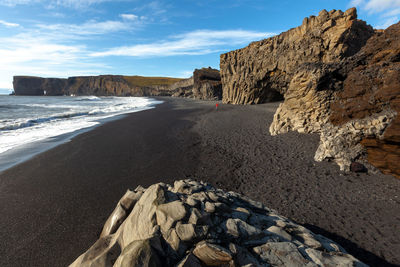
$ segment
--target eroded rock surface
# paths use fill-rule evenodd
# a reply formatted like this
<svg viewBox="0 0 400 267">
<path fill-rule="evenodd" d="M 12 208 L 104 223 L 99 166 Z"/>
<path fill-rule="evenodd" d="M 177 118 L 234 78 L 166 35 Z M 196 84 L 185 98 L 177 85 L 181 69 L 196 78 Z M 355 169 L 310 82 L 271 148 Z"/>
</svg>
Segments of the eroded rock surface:
<svg viewBox="0 0 400 267">
<path fill-rule="evenodd" d="M 161 183 L 153 185 L 146 189 L 140 187 L 133 191 L 128 191 L 122 198 L 107 222 L 98 241 L 75 261 L 71 266 L 162 266 L 207 266 L 366 266 L 345 251 L 341 246 L 322 236 L 315 234 L 303 227 L 277 214 L 273 210 L 233 192 L 225 192 L 208 184 L 191 180 L 175 181 L 174 186 Z M 121 216 L 119 211 L 121 207 L 125 213 Z"/>
<path fill-rule="evenodd" d="M 330 63 L 339 61 L 357 53 L 375 31 L 363 21 L 357 19 L 356 9 L 352 8 L 344 12 L 337 10 L 328 11 L 322 10 L 317 17 L 313 16 L 305 18 L 302 25 L 274 37 L 252 43 L 247 47 L 221 55 L 220 62 L 221 76 L 223 87 L 223 102 L 235 104 L 256 104 L 283 99 L 296 72 L 301 64 L 311 62 Z"/>
<path fill-rule="evenodd" d="M 222 97 L 222 87 L 220 73 L 217 69 L 208 68 L 196 69 L 193 74 L 194 82 L 193 90 L 193 94 L 194 98 L 198 99 L 213 100 L 220 100 Z"/>
</svg>

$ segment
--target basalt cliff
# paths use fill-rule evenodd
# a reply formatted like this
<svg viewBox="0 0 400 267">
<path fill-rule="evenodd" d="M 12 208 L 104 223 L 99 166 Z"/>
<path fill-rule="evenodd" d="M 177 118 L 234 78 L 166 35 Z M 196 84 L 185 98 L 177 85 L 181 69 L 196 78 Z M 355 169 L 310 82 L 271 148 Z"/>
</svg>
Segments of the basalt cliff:
<svg viewBox="0 0 400 267">
<path fill-rule="evenodd" d="M 357 19 L 356 9 L 352 8 L 344 12 L 335 9 L 329 12 L 322 10 L 317 17 L 312 16 L 304 20 L 302 25 L 272 38 L 252 43 L 248 47 L 221 55 L 221 76 L 223 87 L 223 99 L 224 103 L 243 104 L 254 104 L 283 99 L 276 113 L 270 131 L 273 135 L 286 133 L 293 130 L 304 133 L 319 133 L 321 137 L 320 145 L 315 155 L 316 161 L 333 160 L 344 170 L 368 171 L 365 167 L 372 170 L 376 167 L 385 173 L 400 176 L 400 124 L 399 120 L 400 74 L 399 56 L 400 52 L 400 23 L 396 24 L 385 30 L 374 30 L 364 22 Z"/>
<path fill-rule="evenodd" d="M 173 186 L 161 183 L 153 185 L 146 189 L 140 186 L 134 191 L 128 190 L 119 202 L 105 224 L 98 240 L 84 253 L 73 262 L 69 267 L 88 266 L 176 266 L 180 267 L 189 266 L 307 266 L 367 266 L 346 252 L 340 245 L 325 237 L 314 233 L 302 226 L 291 221 L 259 203 L 233 192 L 225 192 L 208 184 L 191 180 L 175 181 Z"/>
<path fill-rule="evenodd" d="M 221 79 L 218 70 L 207 68 L 195 70 L 191 78 L 185 79 L 158 77 L 127 76 L 111 75 L 71 77 L 67 79 L 55 78 L 45 78 L 25 76 L 15 76 L 13 82 L 15 95 L 46 95 L 50 96 L 73 95 L 119 96 L 170 96 L 191 97 L 199 99 L 214 100 L 221 99 L 222 93 Z"/>
</svg>

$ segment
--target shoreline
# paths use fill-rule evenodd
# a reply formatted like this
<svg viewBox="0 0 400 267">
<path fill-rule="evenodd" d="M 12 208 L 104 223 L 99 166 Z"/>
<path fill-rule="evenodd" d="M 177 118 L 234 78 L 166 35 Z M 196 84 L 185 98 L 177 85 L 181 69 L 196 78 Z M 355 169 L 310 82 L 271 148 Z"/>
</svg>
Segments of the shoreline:
<svg viewBox="0 0 400 267">
<path fill-rule="evenodd" d="M 368 174 L 343 174 L 333 162 L 315 162 L 313 158 L 319 139 L 317 135 L 304 135 L 292 132 L 287 134 L 271 137 L 267 131 L 278 103 L 249 106 L 221 105 L 216 112 L 214 101 L 198 101 L 190 99 L 156 98 L 165 102 L 153 109 L 129 114 L 120 119 L 108 122 L 75 137 L 69 142 L 60 145 L 0 173 L 0 211 L 3 215 L 0 219 L 0 238 L 4 241 L 0 246 L 0 266 L 64 266 L 70 264 L 96 240 L 105 221 L 126 189 L 141 185 L 145 187 L 157 182 L 171 183 L 175 180 L 190 178 L 206 181 L 225 190 L 232 190 L 264 203 L 268 207 L 304 225 L 314 232 L 323 234 L 345 247 L 347 251 L 366 263 L 384 265 L 400 263 L 400 249 L 396 242 L 400 237 L 396 227 L 398 220 L 393 214 L 400 214 L 398 194 L 400 187 L 399 181 L 391 176 Z"/>
<path fill-rule="evenodd" d="M 128 113 L 116 114 L 112 116 L 104 118 L 99 118 L 94 126 L 89 126 L 70 132 L 55 136 L 49 137 L 45 139 L 22 145 L 18 147 L 13 148 L 2 153 L 0 153 L 0 174 L 6 170 L 12 167 L 22 163 L 34 157 L 39 154 L 43 153 L 60 145 L 66 143 L 70 142 L 73 138 L 81 134 L 92 130 L 101 125 L 111 121 L 116 120 L 122 119 L 128 114 L 132 114 L 138 112 L 144 111 L 154 108 L 161 103 L 156 103 L 151 106 L 145 107 L 138 110 L 133 110 Z M 151 99 L 153 97 L 145 97 Z"/>
</svg>

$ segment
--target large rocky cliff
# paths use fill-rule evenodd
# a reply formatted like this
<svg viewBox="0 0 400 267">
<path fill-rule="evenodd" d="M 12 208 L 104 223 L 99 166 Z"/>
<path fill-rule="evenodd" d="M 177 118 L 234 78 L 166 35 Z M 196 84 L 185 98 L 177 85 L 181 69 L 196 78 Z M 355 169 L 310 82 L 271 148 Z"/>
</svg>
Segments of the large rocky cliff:
<svg viewBox="0 0 400 267">
<path fill-rule="evenodd" d="M 190 180 L 175 181 L 173 186 L 162 183 L 153 185 L 146 189 L 140 186 L 134 191 L 128 190 L 118 203 L 115 209 L 106 222 L 98 240 L 69 266 L 73 267 L 82 266 L 176 266 L 180 267 L 189 266 L 195 267 L 210 266 L 367 266 L 348 253 L 338 244 L 323 236 L 315 234 L 306 228 L 287 219 L 261 204 L 233 192 L 225 192 L 208 184 Z"/>
<path fill-rule="evenodd" d="M 220 60 L 221 77 L 223 86 L 223 102 L 235 104 L 254 104 L 283 99 L 283 95 L 287 92 L 291 81 L 299 67 L 302 63 L 313 62 L 330 63 L 339 61 L 358 52 L 375 31 L 363 21 L 357 19 L 356 9 L 352 8 L 343 13 L 339 10 L 333 10 L 329 12 L 322 10 L 317 17 L 313 16 L 304 19 L 302 25 L 274 37 L 257 42 L 253 42 L 247 47 L 221 55 Z"/>
<path fill-rule="evenodd" d="M 86 95 L 109 96 L 164 96 L 191 97 L 208 100 L 219 100 L 222 96 L 220 75 L 218 70 L 207 68 L 194 71 L 193 77 L 186 79 L 159 77 L 126 76 L 110 75 L 71 77 L 67 79 L 31 77 L 27 76 L 14 76 L 14 91 L 16 95 L 47 95 L 51 96 L 64 95 Z"/>
</svg>

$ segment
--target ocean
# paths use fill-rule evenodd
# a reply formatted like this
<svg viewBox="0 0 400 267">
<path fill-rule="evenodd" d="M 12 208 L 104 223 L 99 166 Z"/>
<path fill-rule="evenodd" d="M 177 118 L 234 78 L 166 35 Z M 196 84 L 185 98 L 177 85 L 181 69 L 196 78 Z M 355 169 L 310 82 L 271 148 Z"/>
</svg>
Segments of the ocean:
<svg viewBox="0 0 400 267">
<path fill-rule="evenodd" d="M 0 171 L 10 167 L 27 159 L 38 153 L 42 152 L 68 140 L 77 134 L 89 129 L 107 120 L 116 118 L 118 115 L 150 109 L 162 102 L 154 99 L 143 97 L 110 97 L 80 96 L 76 97 L 68 96 L 53 97 L 49 96 L 42 97 L 38 96 L 12 96 L 0 95 Z"/>
</svg>

